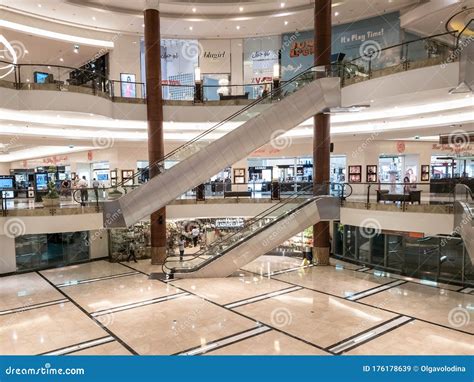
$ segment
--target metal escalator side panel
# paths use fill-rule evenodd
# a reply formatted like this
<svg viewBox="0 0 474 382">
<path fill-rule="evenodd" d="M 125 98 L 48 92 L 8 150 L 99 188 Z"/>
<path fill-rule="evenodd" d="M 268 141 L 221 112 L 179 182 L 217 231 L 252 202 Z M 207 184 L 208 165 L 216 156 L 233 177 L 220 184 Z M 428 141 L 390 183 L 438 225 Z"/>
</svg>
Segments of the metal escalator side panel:
<svg viewBox="0 0 474 382">
<path fill-rule="evenodd" d="M 186 273 L 175 273 L 174 278 L 205 278 L 226 277 L 250 262 L 270 251 L 282 243 L 311 226 L 323 220 L 327 220 L 338 219 L 340 207 L 339 199 L 330 197 L 321 197 L 309 203 L 301 208 L 296 207 L 295 212 L 289 214 L 280 221 L 245 241 L 222 256 L 209 263 L 194 272 Z"/>
<path fill-rule="evenodd" d="M 247 156 L 276 137 L 275 133 L 282 134 L 292 129 L 319 112 L 331 107 L 340 106 L 340 82 L 338 77 L 316 80 L 263 111 L 257 116 L 245 122 L 237 128 L 211 143 L 145 184 L 123 196 L 119 199 L 114 211 L 106 208 L 109 214 L 121 209 L 124 218 L 125 226 L 130 226 L 146 216 L 166 205 L 180 195 L 210 178 L 224 168 L 229 166 Z"/>
</svg>

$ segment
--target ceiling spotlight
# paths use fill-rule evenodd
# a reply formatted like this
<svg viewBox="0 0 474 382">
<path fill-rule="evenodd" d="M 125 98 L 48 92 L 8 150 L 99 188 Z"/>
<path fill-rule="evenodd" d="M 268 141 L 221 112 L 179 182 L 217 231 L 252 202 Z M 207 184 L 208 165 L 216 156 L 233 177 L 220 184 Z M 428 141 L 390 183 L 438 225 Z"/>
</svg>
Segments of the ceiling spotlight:
<svg viewBox="0 0 474 382">
<path fill-rule="evenodd" d="M 239 7 L 239 11 L 242 12 L 243 12 L 244 8 L 243 7 Z"/>
<path fill-rule="evenodd" d="M 193 29 L 193 27 L 191 26 L 189 26 L 189 30 L 192 31 Z"/>
<path fill-rule="evenodd" d="M 26 48 L 24 51 L 25 54 L 29 54 L 29 52 Z"/>
<path fill-rule="evenodd" d="M 240 30 L 240 26 L 238 24 L 236 27 L 237 30 Z"/>
<path fill-rule="evenodd" d="M 192 8 L 192 12 L 195 13 L 196 13 L 196 8 Z"/>
<path fill-rule="evenodd" d="M 96 21 L 96 17 L 94 15 L 92 18 L 93 21 Z"/>
<path fill-rule="evenodd" d="M 340 13 L 336 11 L 334 14 L 335 17 L 336 15 L 336 18 L 339 14 Z"/>
<path fill-rule="evenodd" d="M 145 24 L 142 24 L 142 28 L 146 27 L 145 26 Z"/>
<path fill-rule="evenodd" d="M 285 7 L 285 3 L 283 2 L 281 2 L 280 7 L 283 8 Z"/>
<path fill-rule="evenodd" d="M 37 5 L 40 9 L 42 6 L 42 4 L 37 4 Z"/>
<path fill-rule="evenodd" d="M 284 25 L 288 25 L 288 21 L 284 21 Z"/>
<path fill-rule="evenodd" d="M 62 58 L 59 59 L 60 62 L 64 62 L 64 59 Z"/>
<path fill-rule="evenodd" d="M 79 53 L 79 47 L 80 49 L 79 45 L 74 45 L 74 47 L 73 52 L 77 54 Z"/>
</svg>

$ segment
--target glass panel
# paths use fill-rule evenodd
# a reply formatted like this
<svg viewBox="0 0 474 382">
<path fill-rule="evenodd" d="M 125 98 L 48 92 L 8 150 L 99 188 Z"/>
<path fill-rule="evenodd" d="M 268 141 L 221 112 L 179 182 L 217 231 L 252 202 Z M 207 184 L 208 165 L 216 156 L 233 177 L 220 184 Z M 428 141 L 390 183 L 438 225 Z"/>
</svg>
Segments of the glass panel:
<svg viewBox="0 0 474 382">
<path fill-rule="evenodd" d="M 199 134 L 185 144 L 172 151 L 160 162 L 150 165 L 151 168 L 155 168 L 159 172 L 163 172 L 171 167 L 165 166 L 165 162 L 173 165 L 187 158 L 209 144 L 211 140 L 218 139 L 250 119 L 260 114 L 264 109 L 261 104 L 273 102 L 277 102 L 317 79 L 329 75 L 325 71 L 321 72 L 316 72 L 314 68 L 310 68 L 293 79 L 283 84 L 265 97 L 259 99 L 248 105 L 238 112 L 204 132 Z M 139 177 L 141 173 L 134 173 L 134 177 Z M 142 171 L 148 171 L 147 168 Z M 122 184 L 117 185 L 122 187 Z"/>
<path fill-rule="evenodd" d="M 175 257 L 169 257 L 164 267 L 171 272 L 185 272 L 207 264 L 210 260 L 220 256 L 242 242 L 246 240 L 274 224 L 286 218 L 290 218 L 297 210 L 302 208 L 315 200 L 315 197 L 308 195 L 308 190 L 304 190 L 298 193 L 273 206 L 251 220 L 240 230 L 235 233 L 228 235 L 221 240 L 217 240 L 207 248 L 198 252 L 189 260 L 180 261 Z M 274 249 L 269 241 L 268 250 Z M 295 203 L 299 206 L 294 208 Z"/>
<path fill-rule="evenodd" d="M 421 239 L 406 237 L 405 240 L 405 257 L 404 272 L 409 275 L 415 275 L 421 273 L 427 278 L 431 280 L 436 280 L 438 272 L 440 249 L 440 239 L 437 237 L 429 237 Z"/>
<path fill-rule="evenodd" d="M 395 270 L 402 271 L 404 262 L 404 244 L 402 236 L 390 235 L 386 235 L 386 267 L 390 268 Z"/>
<path fill-rule="evenodd" d="M 87 244 L 88 232 L 84 232 L 26 235 L 18 237 L 15 241 L 16 247 L 16 252 L 17 270 L 20 271 L 40 269 L 55 266 L 62 266 L 89 259 L 89 247 Z"/>
<path fill-rule="evenodd" d="M 452 237 L 448 237 L 444 238 L 440 238 L 440 266 L 439 279 L 448 282 L 461 282 L 463 277 L 463 269 L 464 253 L 463 242 L 460 238 Z"/>
</svg>

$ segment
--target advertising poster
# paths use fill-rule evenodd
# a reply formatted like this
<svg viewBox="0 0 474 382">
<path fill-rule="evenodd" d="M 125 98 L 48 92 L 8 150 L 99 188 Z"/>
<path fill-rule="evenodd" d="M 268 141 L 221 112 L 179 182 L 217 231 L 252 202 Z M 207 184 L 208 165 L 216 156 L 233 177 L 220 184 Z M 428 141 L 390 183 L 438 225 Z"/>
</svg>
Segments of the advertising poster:
<svg viewBox="0 0 474 382">
<path fill-rule="evenodd" d="M 366 53 L 373 52 L 383 48 L 397 44 L 401 42 L 399 12 L 367 19 L 348 24 L 337 25 L 332 28 L 332 53 L 345 53 L 345 60 L 349 61 Z M 282 80 L 288 80 L 312 66 L 314 61 L 314 51 L 313 30 L 301 32 L 285 33 L 282 38 L 281 62 Z M 400 60 L 400 47 L 380 53 L 375 53 L 372 62 L 372 69 L 397 64 Z M 366 61 L 356 63 L 365 65 Z"/>
<path fill-rule="evenodd" d="M 134 74 L 126 73 L 121 73 L 120 77 L 121 83 L 121 96 L 125 98 L 135 98 L 136 96 L 136 79 Z"/>
</svg>

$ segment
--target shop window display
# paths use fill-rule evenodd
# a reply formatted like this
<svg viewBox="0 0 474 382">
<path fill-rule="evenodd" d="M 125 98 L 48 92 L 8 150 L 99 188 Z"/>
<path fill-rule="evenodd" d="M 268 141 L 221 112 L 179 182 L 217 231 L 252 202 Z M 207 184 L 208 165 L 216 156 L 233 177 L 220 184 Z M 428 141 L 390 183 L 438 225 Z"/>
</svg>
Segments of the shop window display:
<svg viewBox="0 0 474 382">
<path fill-rule="evenodd" d="M 27 235 L 21 236 L 15 239 L 16 253 L 17 270 L 21 271 L 41 269 L 54 266 L 63 266 L 87 260 L 89 259 L 89 247 L 88 243 L 89 237 L 89 232 L 80 232 L 45 234 Z"/>
</svg>

